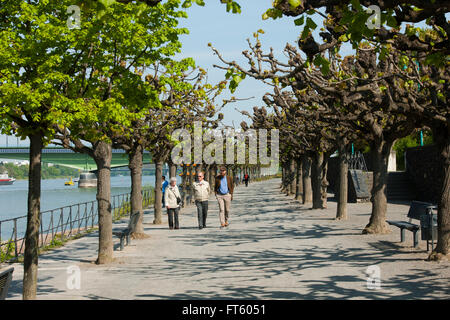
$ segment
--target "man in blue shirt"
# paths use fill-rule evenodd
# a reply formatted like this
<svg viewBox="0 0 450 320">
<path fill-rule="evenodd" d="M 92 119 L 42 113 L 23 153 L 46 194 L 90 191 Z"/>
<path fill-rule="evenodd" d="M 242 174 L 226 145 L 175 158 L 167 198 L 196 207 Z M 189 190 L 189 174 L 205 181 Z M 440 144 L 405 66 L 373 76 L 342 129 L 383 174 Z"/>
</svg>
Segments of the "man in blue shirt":
<svg viewBox="0 0 450 320">
<path fill-rule="evenodd" d="M 229 224 L 229 217 L 231 202 L 233 199 L 234 183 L 232 178 L 226 174 L 227 172 L 226 167 L 220 167 L 220 173 L 215 179 L 215 187 L 214 189 L 216 197 L 218 201 L 219 207 L 219 215 L 220 219 L 221 227 L 227 227 Z"/>
<path fill-rule="evenodd" d="M 169 183 L 168 182 L 167 180 L 166 182 L 165 176 L 162 176 L 162 205 L 163 209 L 165 206 L 165 191 Z"/>
</svg>

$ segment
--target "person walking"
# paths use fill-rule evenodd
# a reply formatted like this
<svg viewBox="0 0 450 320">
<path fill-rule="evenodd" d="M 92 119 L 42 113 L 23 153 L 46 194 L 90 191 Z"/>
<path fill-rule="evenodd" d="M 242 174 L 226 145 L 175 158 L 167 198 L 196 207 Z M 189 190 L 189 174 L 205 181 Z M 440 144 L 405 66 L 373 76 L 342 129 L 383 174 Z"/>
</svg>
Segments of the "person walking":
<svg viewBox="0 0 450 320">
<path fill-rule="evenodd" d="M 175 177 L 172 177 L 168 186 L 165 193 L 165 202 L 167 210 L 169 226 L 169 229 L 179 229 L 179 213 L 181 201 L 181 196 L 177 185 L 176 184 L 177 181 Z"/>
<path fill-rule="evenodd" d="M 244 180 L 246 187 L 248 187 L 249 177 L 250 176 L 246 173 L 244 176 Z"/>
<path fill-rule="evenodd" d="M 165 191 L 169 183 L 168 182 L 167 180 L 166 182 L 166 177 L 164 176 L 162 176 L 162 206 L 164 209 L 165 205 Z"/>
<path fill-rule="evenodd" d="M 194 182 L 193 186 L 194 188 L 194 194 L 195 202 L 197 209 L 199 229 L 206 228 L 206 221 L 208 209 L 208 202 L 210 191 L 210 186 L 208 182 L 204 180 L 204 172 L 199 172 L 197 176 L 198 178 L 198 182 Z"/>
<path fill-rule="evenodd" d="M 221 226 L 221 228 L 229 226 L 229 216 L 230 212 L 231 202 L 233 198 L 234 185 L 232 177 L 228 176 L 227 173 L 226 167 L 220 167 L 220 173 L 215 179 L 215 183 L 214 190 L 219 206 L 219 215 Z"/>
</svg>

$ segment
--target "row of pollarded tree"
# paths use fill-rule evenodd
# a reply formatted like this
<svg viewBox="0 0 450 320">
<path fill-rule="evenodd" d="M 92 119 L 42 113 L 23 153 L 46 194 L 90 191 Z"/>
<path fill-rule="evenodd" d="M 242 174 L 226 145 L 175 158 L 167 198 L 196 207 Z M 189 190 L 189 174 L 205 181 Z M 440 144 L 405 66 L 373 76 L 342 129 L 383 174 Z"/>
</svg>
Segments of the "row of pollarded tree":
<svg viewBox="0 0 450 320">
<path fill-rule="evenodd" d="M 67 29 L 65 13 L 72 1 L 34 2 L 8 1 L 0 7 L 0 30 L 2 34 L 0 72 L 0 127 L 3 132 L 30 139 L 30 158 L 27 224 L 25 239 L 23 299 L 34 299 L 36 295 L 41 184 L 41 157 L 43 148 L 51 142 L 88 155 L 96 161 L 98 176 L 97 197 L 98 205 L 99 237 L 98 264 L 109 263 L 113 258 L 110 174 L 113 147 L 124 149 L 128 155 L 132 186 L 132 211 L 141 213 L 136 236 L 143 236 L 141 191 L 142 157 L 144 150 L 149 150 L 158 172 L 166 160 L 174 143 L 170 136 L 173 130 L 184 127 L 195 121 L 201 121 L 205 127 L 214 127 L 223 117 L 218 113 L 226 101 L 216 106 L 215 99 L 227 85 L 225 81 L 215 85 L 207 83 L 205 71 L 195 66 L 194 60 L 189 58 L 177 61 L 172 57 L 181 50 L 180 36 L 189 32 L 185 29 L 177 27 L 179 19 L 186 17 L 186 12 L 172 1 L 142 7 L 134 4 L 118 3 L 99 12 L 96 6 L 83 7 L 82 29 Z M 160 201 L 156 201 L 156 223 L 160 222 L 161 210 Z M 161 192 L 157 185 L 154 192 Z"/>
<path fill-rule="evenodd" d="M 373 160 L 373 187 L 371 191 L 372 212 L 369 223 L 364 228 L 363 233 L 379 234 L 390 232 L 386 222 L 387 201 L 385 192 L 387 181 L 387 168 L 390 151 L 395 140 L 407 136 L 417 129 L 426 127 L 431 129 L 441 155 L 441 169 L 444 179 L 438 205 L 438 244 L 429 259 L 439 259 L 448 257 L 450 232 L 450 111 L 448 101 L 450 66 L 448 59 L 440 64 L 430 62 L 430 56 L 413 47 L 409 48 L 390 42 L 386 45 L 390 52 L 383 52 L 378 45 L 367 42 L 358 43 L 354 54 L 342 58 L 338 52 L 343 38 L 329 40 L 326 31 L 322 35 L 325 42 L 314 54 L 310 51 L 313 39 L 310 34 L 299 39 L 299 50 L 288 43 L 283 51 L 287 58 L 283 61 L 276 57 L 273 51 L 263 52 L 258 33 L 254 44 L 249 40 L 249 49 L 243 52 L 249 66 L 244 67 L 233 61 L 227 61 L 216 48 L 212 48 L 222 63 L 219 67 L 241 77 L 248 76 L 259 80 L 272 87 L 273 91 L 266 94 L 263 99 L 265 104 L 274 111 L 268 113 L 265 107 L 254 108 L 253 114 L 246 114 L 252 119 L 254 128 L 276 128 L 280 130 L 280 145 L 283 174 L 282 191 L 294 195 L 306 203 L 311 201 L 313 208 L 326 208 L 326 192 L 328 184 L 326 176 L 328 158 L 337 150 L 339 157 L 339 178 L 337 219 L 346 219 L 348 154 L 352 141 L 369 144 Z M 445 41 L 439 28 L 422 30 L 414 29 L 420 41 Z M 327 30 L 335 36 L 339 35 L 334 24 L 328 20 Z"/>
</svg>

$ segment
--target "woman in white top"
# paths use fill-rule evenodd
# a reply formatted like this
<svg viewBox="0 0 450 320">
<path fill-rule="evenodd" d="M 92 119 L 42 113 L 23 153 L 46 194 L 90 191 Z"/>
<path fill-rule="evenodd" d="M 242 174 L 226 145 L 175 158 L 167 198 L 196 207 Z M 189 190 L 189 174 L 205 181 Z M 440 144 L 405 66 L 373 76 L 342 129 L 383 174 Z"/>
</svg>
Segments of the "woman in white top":
<svg viewBox="0 0 450 320">
<path fill-rule="evenodd" d="M 175 177 L 170 178 L 170 182 L 165 191 L 165 202 L 167 209 L 168 218 L 169 224 L 169 229 L 179 229 L 179 218 L 178 218 L 181 200 L 181 196 L 178 188 L 176 184 L 177 181 Z"/>
</svg>

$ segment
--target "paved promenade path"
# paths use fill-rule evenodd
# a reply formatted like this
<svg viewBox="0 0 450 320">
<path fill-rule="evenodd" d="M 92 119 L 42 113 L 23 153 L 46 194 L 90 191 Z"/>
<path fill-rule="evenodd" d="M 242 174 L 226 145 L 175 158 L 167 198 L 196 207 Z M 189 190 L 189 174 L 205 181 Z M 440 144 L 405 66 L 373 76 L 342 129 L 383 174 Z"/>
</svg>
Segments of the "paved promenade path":
<svg viewBox="0 0 450 320">
<path fill-rule="evenodd" d="M 181 211 L 181 230 L 168 231 L 166 214 L 162 225 L 152 225 L 153 215 L 152 210 L 145 213 L 145 231 L 152 237 L 144 240 L 135 240 L 123 251 L 114 251 L 115 260 L 113 264 L 96 266 L 97 233 L 72 241 L 65 246 L 41 256 L 39 264 L 38 299 L 323 299 L 387 299 L 450 299 L 450 263 L 426 262 L 425 242 L 421 241 L 419 249 L 412 248 L 412 235 L 407 232 L 407 241 L 403 244 L 399 243 L 399 230 L 392 227 L 392 233 L 387 235 L 362 235 L 361 231 L 368 221 L 370 214 L 370 203 L 358 204 L 349 204 L 349 220 L 344 222 L 334 221 L 336 203 L 330 200 L 328 210 L 311 210 L 279 192 L 280 179 L 251 183 L 248 188 L 242 185 L 237 188 L 232 205 L 231 223 L 227 229 L 219 229 L 218 206 L 213 196 L 210 200 L 207 228 L 200 231 L 197 227 L 196 209 L 192 206 Z M 381 274 L 381 288 L 377 290 L 368 290 L 366 270 L 371 265 L 379 266 Z M 21 298 L 23 266 L 17 265 L 9 298 Z M 77 266 L 81 271 L 80 289 L 67 288 L 68 270 L 69 266 Z M 388 215 L 389 219 L 404 219 L 408 209 L 408 205 L 388 204 Z M 113 226 L 118 227 L 127 224 L 125 220 Z M 114 238 L 116 247 L 119 239 Z"/>
</svg>

